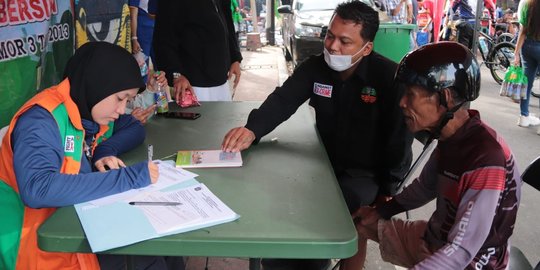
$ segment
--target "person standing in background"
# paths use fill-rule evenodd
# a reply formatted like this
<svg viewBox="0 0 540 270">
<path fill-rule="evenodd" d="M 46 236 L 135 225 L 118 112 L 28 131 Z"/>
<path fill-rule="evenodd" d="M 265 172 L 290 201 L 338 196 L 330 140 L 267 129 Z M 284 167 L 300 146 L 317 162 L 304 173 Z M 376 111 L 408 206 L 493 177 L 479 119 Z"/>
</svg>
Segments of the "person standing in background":
<svg viewBox="0 0 540 270">
<path fill-rule="evenodd" d="M 431 42 L 431 32 L 433 28 L 433 2 L 430 0 L 420 0 L 418 3 L 419 10 L 417 19 L 418 31 L 419 32 L 427 33 L 427 39 L 425 43 L 418 42 L 417 38 L 417 45 L 420 46 Z"/>
<path fill-rule="evenodd" d="M 418 13 L 418 1 L 416 0 L 408 0 L 407 9 L 407 23 L 412 24 L 416 24 Z"/>
<path fill-rule="evenodd" d="M 520 116 L 517 124 L 522 127 L 527 127 L 531 125 L 540 125 L 540 119 L 537 117 L 529 113 L 529 105 L 531 93 L 535 76 L 540 66 L 540 0 L 523 0 L 519 3 L 518 10 L 518 16 L 521 29 L 516 45 L 514 65 L 518 65 L 523 64 L 524 72 L 528 80 L 528 82 L 526 98 L 520 100 Z M 536 133 L 540 135 L 540 129 L 538 129 Z"/>
<path fill-rule="evenodd" d="M 227 80 L 234 76 L 233 89 L 237 86 L 241 76 L 240 63 L 242 58 L 235 35 L 231 9 L 231 0 L 201 0 L 199 1 L 162 1 L 158 3 L 153 43 L 156 59 L 157 68 L 166 72 L 169 83 L 174 86 L 176 102 L 180 102 L 185 95 L 186 91 L 192 91 L 200 101 L 232 101 L 230 88 Z"/>
<path fill-rule="evenodd" d="M 407 9 L 408 18 L 407 19 L 407 23 L 416 25 L 417 24 L 418 10 L 418 1 L 416 0 L 408 0 Z M 410 48 L 411 50 L 416 48 L 417 47 L 416 40 L 416 30 L 412 30 L 410 33 L 411 38 L 410 39 Z"/>
<path fill-rule="evenodd" d="M 154 53 L 152 47 L 152 42 L 154 27 L 154 22 L 155 16 L 149 13 L 156 1 L 152 0 L 129 0 L 128 6 L 129 4 L 131 23 L 131 31 L 132 53 L 135 54 L 141 52 L 152 60 L 153 65 L 155 66 L 154 57 Z M 147 80 L 147 74 L 143 78 L 146 83 Z M 146 57 L 146 63 L 149 67 L 149 61 Z"/>
<path fill-rule="evenodd" d="M 386 9 L 387 13 L 391 18 L 393 23 L 407 23 L 407 12 L 408 0 L 386 0 Z"/>
<path fill-rule="evenodd" d="M 474 26 L 476 22 L 476 8 L 479 1 L 475 0 L 454 0 L 451 6 L 451 11 L 453 15 L 449 20 L 454 21 L 457 32 L 457 42 L 461 43 L 470 49 L 472 49 L 474 34 Z M 495 5 L 492 0 L 483 0 L 484 5 L 488 10 L 492 19 L 495 15 Z"/>
<path fill-rule="evenodd" d="M 391 18 L 393 23 L 404 24 L 412 22 L 414 17 L 413 13 L 412 0 L 386 0 L 387 13 Z M 411 31 L 409 39 L 409 50 L 414 49 L 416 45 L 415 38 L 415 32 Z"/>
<path fill-rule="evenodd" d="M 231 0 L 231 8 L 232 16 L 234 27 L 236 39 L 239 45 L 239 39 L 240 25 L 243 20 L 242 16 L 240 13 L 240 9 L 237 0 Z"/>
</svg>

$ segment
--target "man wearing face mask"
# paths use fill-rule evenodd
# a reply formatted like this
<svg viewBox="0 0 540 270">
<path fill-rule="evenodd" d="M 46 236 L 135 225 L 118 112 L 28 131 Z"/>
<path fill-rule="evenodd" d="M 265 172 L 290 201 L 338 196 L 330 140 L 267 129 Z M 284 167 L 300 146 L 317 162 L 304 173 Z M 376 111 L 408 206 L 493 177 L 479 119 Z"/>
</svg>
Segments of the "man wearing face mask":
<svg viewBox="0 0 540 270">
<path fill-rule="evenodd" d="M 378 13 L 360 1 L 352 1 L 338 5 L 330 22 L 324 44 L 324 54 L 311 57 L 301 64 L 282 86 L 276 88 L 259 108 L 252 111 L 245 126 L 232 129 L 226 134 L 222 143 L 222 150 L 236 152 L 248 148 L 252 143 L 256 143 L 263 137 L 292 115 L 307 99 L 316 112 L 316 125 L 328 155 L 350 211 L 353 212 L 361 206 L 373 204 L 378 196 L 382 198 L 393 195 L 396 191 L 397 184 L 407 171 L 411 161 L 411 151 L 412 135 L 408 132 L 404 123 L 402 113 L 398 105 L 400 94 L 393 84 L 393 77 L 397 68 L 397 64 L 373 51 L 373 41 L 379 26 Z M 323 269 L 328 264 L 328 260 L 263 260 L 264 269 Z M 365 242 L 360 240 L 359 249 L 364 252 Z"/>
</svg>

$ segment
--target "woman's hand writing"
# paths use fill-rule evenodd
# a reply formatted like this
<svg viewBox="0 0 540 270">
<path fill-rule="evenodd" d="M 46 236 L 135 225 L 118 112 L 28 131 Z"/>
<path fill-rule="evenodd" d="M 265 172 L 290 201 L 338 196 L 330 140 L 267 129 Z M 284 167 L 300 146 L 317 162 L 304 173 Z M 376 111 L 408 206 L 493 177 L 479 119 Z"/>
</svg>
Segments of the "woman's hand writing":
<svg viewBox="0 0 540 270">
<path fill-rule="evenodd" d="M 152 184 L 156 183 L 158 180 L 159 174 L 159 170 L 157 165 L 151 161 L 149 161 L 148 164 L 149 173 L 150 177 L 151 183 Z"/>
</svg>

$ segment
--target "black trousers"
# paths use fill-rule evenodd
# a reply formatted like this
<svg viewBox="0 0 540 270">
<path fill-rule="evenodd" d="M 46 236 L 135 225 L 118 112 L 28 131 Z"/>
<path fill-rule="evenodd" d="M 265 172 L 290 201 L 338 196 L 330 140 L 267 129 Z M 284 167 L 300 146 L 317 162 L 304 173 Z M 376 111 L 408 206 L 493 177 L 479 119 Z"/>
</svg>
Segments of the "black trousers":
<svg viewBox="0 0 540 270">
<path fill-rule="evenodd" d="M 324 270 L 328 268 L 330 264 L 330 259 L 262 259 L 261 265 L 262 264 L 264 270 Z"/>
<path fill-rule="evenodd" d="M 473 40 L 474 36 L 474 30 L 472 25 L 468 22 L 463 22 L 456 25 L 457 33 L 457 42 L 469 48 L 470 49 L 472 49 Z"/>
<path fill-rule="evenodd" d="M 369 205 L 374 202 L 377 196 L 379 187 L 372 173 L 357 171 L 346 173 L 337 177 L 342 192 L 350 213 L 354 212 L 361 206 Z M 330 259 L 262 259 L 263 270 L 324 270 L 328 268 L 330 264 Z"/>
</svg>

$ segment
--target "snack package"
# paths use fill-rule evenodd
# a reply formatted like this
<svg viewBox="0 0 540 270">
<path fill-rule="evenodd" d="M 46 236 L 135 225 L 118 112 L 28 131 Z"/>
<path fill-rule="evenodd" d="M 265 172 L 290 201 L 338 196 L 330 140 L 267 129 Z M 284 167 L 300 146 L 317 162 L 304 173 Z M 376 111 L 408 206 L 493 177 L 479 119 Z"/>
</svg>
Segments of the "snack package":
<svg viewBox="0 0 540 270">
<path fill-rule="evenodd" d="M 186 89 L 183 98 L 179 101 L 177 101 L 177 103 L 180 107 L 185 108 L 189 107 L 200 106 L 200 104 L 197 99 L 195 95 L 193 93 L 191 89 Z"/>
</svg>

